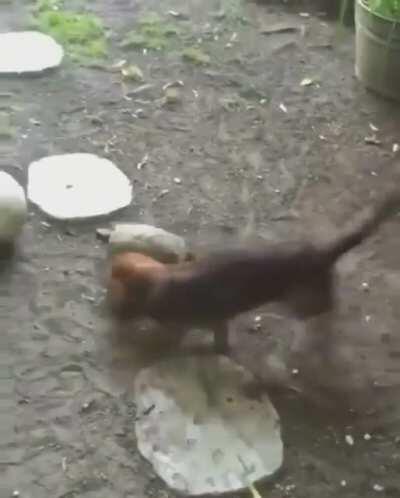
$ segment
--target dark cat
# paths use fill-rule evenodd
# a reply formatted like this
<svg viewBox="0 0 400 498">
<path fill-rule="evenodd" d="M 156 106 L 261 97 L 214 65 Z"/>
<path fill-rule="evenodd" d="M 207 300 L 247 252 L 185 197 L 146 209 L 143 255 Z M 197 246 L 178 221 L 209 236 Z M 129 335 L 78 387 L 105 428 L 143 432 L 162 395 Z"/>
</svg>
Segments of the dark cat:
<svg viewBox="0 0 400 498">
<path fill-rule="evenodd" d="M 298 318 L 307 319 L 332 310 L 334 306 L 334 269 L 336 261 L 374 232 L 400 205 L 400 193 L 396 192 L 389 195 L 372 210 L 358 223 L 353 223 L 349 229 L 341 232 L 329 242 L 320 245 L 304 242 L 295 244 L 283 243 L 255 249 L 228 250 L 191 262 L 181 264 L 165 265 L 141 254 L 124 253 L 113 257 L 109 294 L 114 314 L 121 318 L 150 317 L 161 323 L 177 325 L 179 331 L 178 336 L 183 336 L 188 327 L 201 326 L 214 329 L 216 350 L 221 353 L 228 349 L 228 322 L 239 314 L 253 309 L 269 302 L 279 301 L 287 303 Z"/>
</svg>

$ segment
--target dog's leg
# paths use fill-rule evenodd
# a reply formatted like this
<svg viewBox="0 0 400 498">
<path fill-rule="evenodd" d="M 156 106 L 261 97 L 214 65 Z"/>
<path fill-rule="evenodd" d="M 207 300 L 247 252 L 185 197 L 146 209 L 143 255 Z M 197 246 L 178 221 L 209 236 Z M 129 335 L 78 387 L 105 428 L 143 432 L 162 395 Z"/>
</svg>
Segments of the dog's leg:
<svg viewBox="0 0 400 498">
<path fill-rule="evenodd" d="M 212 328 L 214 335 L 214 346 L 216 354 L 227 354 L 230 348 L 229 345 L 229 325 L 227 321 L 222 321 L 224 322 L 219 322 L 213 325 Z"/>
</svg>

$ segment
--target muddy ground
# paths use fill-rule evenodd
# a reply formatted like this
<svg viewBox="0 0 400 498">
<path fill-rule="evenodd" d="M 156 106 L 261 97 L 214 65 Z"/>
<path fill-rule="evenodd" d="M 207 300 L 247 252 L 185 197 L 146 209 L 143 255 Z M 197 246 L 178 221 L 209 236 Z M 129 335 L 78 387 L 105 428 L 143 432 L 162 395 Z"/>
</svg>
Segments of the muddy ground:
<svg viewBox="0 0 400 498">
<path fill-rule="evenodd" d="M 325 237 L 383 189 L 397 182 L 400 171 L 391 149 L 399 140 L 399 108 L 366 92 L 354 78 L 353 34 L 350 30 L 337 39 L 336 27 L 320 14 L 319 2 L 264 2 L 263 6 L 247 2 L 237 16 L 237 2 L 225 2 L 235 14 L 221 20 L 211 15 L 221 9 L 215 0 L 169 1 L 98 0 L 89 4 L 111 30 L 111 63 L 126 58 L 142 68 L 146 82 L 154 85 L 143 93 L 125 98 L 135 86 L 121 87 L 120 76 L 100 68 L 86 68 L 66 62 L 60 70 L 38 78 L 3 80 L 1 84 L 4 105 L 11 109 L 18 134 L 1 159 L 3 167 L 25 184 L 28 163 L 45 155 L 76 151 L 97 153 L 113 159 L 134 182 L 133 205 L 111 219 L 150 222 L 179 233 L 201 245 L 230 244 L 239 236 L 255 233 L 271 240 L 306 234 Z M 18 490 L 22 498 L 173 497 L 137 452 L 133 426 L 132 379 L 140 357 L 124 346 L 125 359 L 110 338 L 110 327 L 101 310 L 102 286 L 101 275 L 106 249 L 95 237 L 95 229 L 108 220 L 71 225 L 50 221 L 32 207 L 15 266 L 7 266 L 1 277 L 1 325 L 3 362 L 8 364 L 3 400 L 10 417 L 2 423 L 1 476 L 2 497 Z M 281 415 L 286 452 L 284 469 L 274 481 L 258 487 L 264 496 L 307 498 L 400 496 L 399 476 L 400 468 L 400 341 L 397 328 L 400 315 L 400 227 L 396 219 L 339 264 L 339 310 L 335 325 L 334 367 L 322 363 L 300 340 L 307 329 L 272 307 L 263 310 L 260 330 L 254 331 L 254 313 L 237 321 L 233 355 L 262 379 L 279 374 L 283 367 L 300 371 L 290 382 L 300 393 L 280 388 L 273 398 Z M 212 63 L 201 68 L 185 61 L 175 52 L 140 54 L 119 49 L 119 41 L 144 11 L 152 8 L 164 13 L 171 9 L 188 13 L 194 34 L 210 39 L 208 24 L 221 27 L 217 40 L 207 41 Z M 17 1 L 1 7 L 0 30 L 24 27 L 27 2 Z M 163 84 L 182 79 L 181 101 L 172 106 L 160 105 Z M 289 22 L 301 27 L 299 31 L 267 35 L 259 32 L 276 22 Z M 364 138 L 377 133 L 381 146 L 366 144 Z M 149 163 L 139 171 L 135 165 L 148 153 Z M 311 86 L 299 85 L 305 77 L 315 80 Z M 356 440 L 352 447 L 344 441 L 347 434 Z M 370 122 L 380 130 L 372 132 Z"/>
</svg>

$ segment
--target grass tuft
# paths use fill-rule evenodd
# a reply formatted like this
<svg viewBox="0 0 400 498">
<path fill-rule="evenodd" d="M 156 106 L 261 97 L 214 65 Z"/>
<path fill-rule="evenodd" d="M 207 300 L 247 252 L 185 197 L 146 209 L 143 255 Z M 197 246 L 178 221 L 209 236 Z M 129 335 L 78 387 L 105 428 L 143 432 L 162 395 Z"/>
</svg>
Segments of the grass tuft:
<svg viewBox="0 0 400 498">
<path fill-rule="evenodd" d="M 143 15 L 139 20 L 136 28 L 128 33 L 120 45 L 125 48 L 156 50 L 165 50 L 174 45 L 181 34 L 181 30 L 174 24 L 166 22 L 156 13 L 150 12 Z"/>
<path fill-rule="evenodd" d="M 63 10 L 63 4 L 62 0 L 38 0 L 35 6 L 34 21 L 35 27 L 41 31 L 50 35 L 63 46 L 66 51 L 72 58 L 80 60 L 85 59 L 101 59 L 107 56 L 107 41 L 105 33 L 105 29 L 101 19 L 93 14 L 85 12 L 76 12 Z"/>
</svg>

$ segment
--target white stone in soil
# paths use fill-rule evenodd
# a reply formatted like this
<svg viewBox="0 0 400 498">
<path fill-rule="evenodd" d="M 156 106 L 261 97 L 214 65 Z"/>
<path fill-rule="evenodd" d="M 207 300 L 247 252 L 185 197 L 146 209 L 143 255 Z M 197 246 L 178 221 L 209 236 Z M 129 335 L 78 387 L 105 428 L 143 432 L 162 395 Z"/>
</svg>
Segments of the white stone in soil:
<svg viewBox="0 0 400 498">
<path fill-rule="evenodd" d="M 106 215 L 125 207 L 130 204 L 132 197 L 132 186 L 125 174 L 110 161 L 92 154 L 80 153 L 50 156 L 31 163 L 28 172 L 28 198 L 50 217 L 61 220 L 67 220 L 82 219 Z"/>
<path fill-rule="evenodd" d="M 12 32 L 0 33 L 0 74 L 9 74 L 38 73 L 48 69 L 57 67 L 61 64 L 64 53 L 63 48 L 51 37 L 42 33 L 34 31 L 23 31 L 19 32 Z"/>
<path fill-rule="evenodd" d="M 135 399 L 138 417 L 135 426 L 139 449 L 143 456 L 151 462 L 157 474 L 174 490 L 185 495 L 219 494 L 246 489 L 250 483 L 271 476 L 280 468 L 283 460 L 283 446 L 281 438 L 279 416 L 266 395 L 259 401 L 249 399 L 244 395 L 242 387 L 253 378 L 251 374 L 226 357 L 211 355 L 207 356 L 172 358 L 140 371 L 135 380 Z"/>
<path fill-rule="evenodd" d="M 24 190 L 20 184 L 10 175 L 4 171 L 0 171 L 0 242 L 7 243 L 13 243 L 20 234 L 21 232 L 27 217 L 27 204 Z"/>
</svg>

